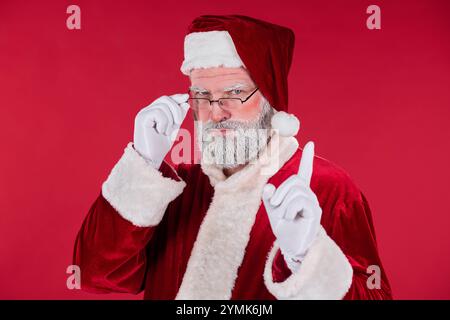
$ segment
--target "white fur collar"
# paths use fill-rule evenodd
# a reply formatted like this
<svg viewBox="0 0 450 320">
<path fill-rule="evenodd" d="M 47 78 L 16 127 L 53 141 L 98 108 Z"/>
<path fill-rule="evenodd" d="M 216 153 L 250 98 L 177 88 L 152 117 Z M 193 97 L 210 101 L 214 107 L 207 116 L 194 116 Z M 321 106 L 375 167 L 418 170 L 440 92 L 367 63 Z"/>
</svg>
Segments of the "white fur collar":
<svg viewBox="0 0 450 320">
<path fill-rule="evenodd" d="M 261 203 L 262 190 L 269 178 L 275 174 L 292 156 L 298 148 L 298 142 L 294 137 L 284 138 L 274 133 L 270 142 L 257 161 L 249 164 L 238 172 L 227 178 L 223 173 L 221 169 L 213 166 L 202 166 L 202 170 L 209 178 L 215 190 L 213 198 L 207 213 L 202 223 L 188 263 L 186 271 L 176 299 L 230 299 L 237 275 L 238 269 L 242 262 L 253 224 Z"/>
</svg>

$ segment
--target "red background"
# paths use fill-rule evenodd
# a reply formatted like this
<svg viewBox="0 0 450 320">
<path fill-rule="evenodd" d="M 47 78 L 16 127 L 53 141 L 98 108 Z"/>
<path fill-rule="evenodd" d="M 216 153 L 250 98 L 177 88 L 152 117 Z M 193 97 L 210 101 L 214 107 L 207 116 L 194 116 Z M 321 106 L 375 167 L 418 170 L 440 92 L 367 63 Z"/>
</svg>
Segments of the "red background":
<svg viewBox="0 0 450 320">
<path fill-rule="evenodd" d="M 109 172 L 132 137 L 134 117 L 137 111 L 161 95 L 185 91 L 188 81 L 179 70 L 183 54 L 183 39 L 187 25 L 196 16 L 202 14 L 245 14 L 288 26 L 296 32 L 296 49 L 290 75 L 290 109 L 302 120 L 302 129 L 298 137 L 301 145 L 310 139 L 315 141 L 317 154 L 329 159 L 346 169 L 368 198 L 373 212 L 380 253 L 397 299 L 450 298 L 450 213 L 448 204 L 450 173 L 449 129 L 450 111 L 450 1 L 216 1 L 124 1 L 24 1 L 0 0 L 0 133 L 2 153 L 0 163 L 0 298 L 78 299 L 83 298 L 137 298 L 123 295 L 93 295 L 66 288 L 66 268 L 70 264 L 74 239 L 83 219 Z M 81 7 L 82 30 L 66 29 L 66 7 L 74 3 Z M 367 30 L 366 25 L 366 7 L 372 4 L 381 6 L 381 30 Z"/>
</svg>

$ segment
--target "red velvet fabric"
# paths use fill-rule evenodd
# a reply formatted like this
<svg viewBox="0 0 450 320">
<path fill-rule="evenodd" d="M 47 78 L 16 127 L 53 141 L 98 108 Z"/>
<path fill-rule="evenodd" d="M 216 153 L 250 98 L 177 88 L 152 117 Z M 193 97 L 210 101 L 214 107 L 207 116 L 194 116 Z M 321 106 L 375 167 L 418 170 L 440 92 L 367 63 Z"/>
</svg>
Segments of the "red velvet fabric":
<svg viewBox="0 0 450 320">
<path fill-rule="evenodd" d="M 188 28 L 188 33 L 194 32 L 217 31 L 228 31 L 240 57 L 253 80 L 257 85 L 264 96 L 274 108 L 280 111 L 288 111 L 288 74 L 292 61 L 295 39 L 295 34 L 291 29 L 246 16 L 238 15 L 205 15 L 195 18 Z"/>
<path fill-rule="evenodd" d="M 199 228 L 211 201 L 214 191 L 199 165 L 182 165 L 177 168 L 178 175 L 188 183 L 182 194 L 169 205 L 163 218 L 157 227 L 136 227 L 121 217 L 100 194 L 92 206 L 78 234 L 75 245 L 73 263 L 81 266 L 81 285 L 84 290 L 95 292 L 122 292 L 137 293 L 145 289 L 144 299 L 174 299 L 181 284 Z M 321 223 L 331 238 L 336 242 L 346 255 L 354 270 L 352 285 L 344 299 L 392 299 L 391 289 L 378 254 L 374 229 L 370 210 L 366 199 L 345 172 L 328 161 L 316 156 L 311 186 L 318 198 L 323 211 Z M 232 299 L 276 299 L 264 285 L 263 272 L 267 257 L 275 239 L 263 205 L 261 205 L 256 218 L 232 294 Z M 301 153 L 300 148 L 294 155 L 269 181 L 277 186 L 298 170 Z M 381 289 L 368 289 L 366 283 L 369 276 L 366 272 L 368 265 L 379 265 L 382 271 Z M 278 252 L 272 268 L 274 280 L 280 282 L 286 279 L 290 274 L 282 255 Z M 168 165 L 163 163 L 161 170 L 164 176 L 178 179 Z"/>
</svg>

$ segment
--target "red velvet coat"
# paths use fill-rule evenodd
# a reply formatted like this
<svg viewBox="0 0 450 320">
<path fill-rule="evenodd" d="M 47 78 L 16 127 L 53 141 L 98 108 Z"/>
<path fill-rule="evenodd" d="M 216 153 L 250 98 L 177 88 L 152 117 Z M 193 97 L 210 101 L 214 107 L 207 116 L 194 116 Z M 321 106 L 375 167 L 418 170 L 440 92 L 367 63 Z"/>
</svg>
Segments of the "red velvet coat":
<svg viewBox="0 0 450 320">
<path fill-rule="evenodd" d="M 391 299 L 391 290 L 378 254 L 371 213 L 366 199 L 345 172 L 328 161 L 317 156 L 314 159 L 311 187 L 316 194 L 322 209 L 321 232 L 303 260 L 300 269 L 293 274 L 287 267 L 275 241 L 261 197 L 262 188 L 268 182 L 277 186 L 298 170 L 301 153 L 295 138 L 281 138 L 278 147 L 272 147 L 273 153 L 246 168 L 227 179 L 217 168 L 197 165 L 179 165 L 176 170 L 164 162 L 159 172 L 147 165 L 130 144 L 102 187 L 102 192 L 92 206 L 77 236 L 74 252 L 74 264 L 81 266 L 81 289 L 93 292 L 121 292 L 138 293 L 145 289 L 144 299 L 385 299 Z M 366 270 L 371 264 L 381 268 L 380 288 L 370 289 L 366 283 L 371 274 Z M 273 173 L 263 172 L 274 158 L 278 159 Z"/>
</svg>

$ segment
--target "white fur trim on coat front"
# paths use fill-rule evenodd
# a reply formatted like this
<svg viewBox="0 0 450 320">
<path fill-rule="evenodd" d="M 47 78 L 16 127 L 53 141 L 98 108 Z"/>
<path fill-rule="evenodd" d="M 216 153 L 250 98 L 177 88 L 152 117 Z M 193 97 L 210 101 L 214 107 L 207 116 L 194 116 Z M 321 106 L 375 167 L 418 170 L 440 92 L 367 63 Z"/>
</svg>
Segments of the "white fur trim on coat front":
<svg viewBox="0 0 450 320">
<path fill-rule="evenodd" d="M 278 283 L 273 282 L 272 271 L 272 266 L 274 258 L 279 248 L 278 244 L 275 242 L 267 260 L 264 273 L 264 280 L 267 288 L 277 299 L 300 300 L 335 300 L 342 299 L 350 288 L 352 282 L 353 270 L 347 258 L 335 242 L 327 235 L 325 230 L 321 227 L 318 236 L 301 263 L 299 270 L 288 277 L 285 281 Z"/>
<path fill-rule="evenodd" d="M 124 154 L 112 170 L 109 176 L 102 186 L 102 195 L 118 212 L 122 217 L 137 226 L 144 227 L 157 225 L 161 220 L 168 205 L 172 201 L 181 193 L 186 185 L 184 181 L 177 181 L 162 176 L 161 172 L 155 169 L 146 162 L 135 150 L 130 142 L 125 149 Z"/>
<path fill-rule="evenodd" d="M 184 75 L 188 75 L 192 69 L 199 68 L 206 68 L 223 66 L 224 67 L 236 67 L 245 66 L 238 54 L 230 34 L 226 31 L 207 31 L 205 32 L 194 32 L 187 35 L 184 42 L 184 60 L 180 69 Z"/>
<path fill-rule="evenodd" d="M 209 178 L 215 190 L 213 198 L 205 217 L 201 225 L 179 290 L 176 299 L 230 299 L 238 273 L 238 269 L 243 260 L 250 235 L 258 211 L 261 205 L 262 190 L 269 178 L 291 158 L 298 148 L 298 142 L 294 137 L 286 138 L 278 138 L 275 134 L 263 153 L 255 163 L 251 163 L 230 177 L 226 177 L 221 169 L 212 165 L 202 165 L 202 169 Z M 272 170 L 272 166 L 276 166 L 276 170 Z"/>
</svg>

